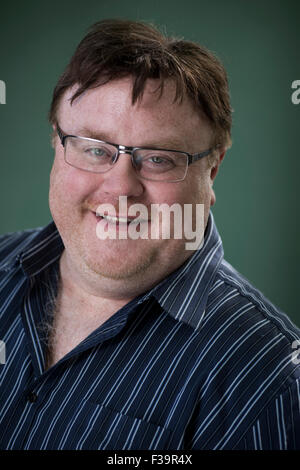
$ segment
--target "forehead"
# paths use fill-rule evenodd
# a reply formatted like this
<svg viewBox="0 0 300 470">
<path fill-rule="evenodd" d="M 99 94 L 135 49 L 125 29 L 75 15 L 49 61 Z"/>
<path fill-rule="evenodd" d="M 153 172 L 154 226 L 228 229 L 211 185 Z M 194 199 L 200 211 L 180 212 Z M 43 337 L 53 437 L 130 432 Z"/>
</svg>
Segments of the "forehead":
<svg viewBox="0 0 300 470">
<path fill-rule="evenodd" d="M 58 121 L 64 132 L 82 135 L 87 132 L 104 140 L 109 140 L 127 145 L 138 146 L 165 140 L 171 143 L 188 146 L 205 144 L 209 142 L 212 134 L 210 126 L 206 119 L 194 106 L 187 96 L 181 101 L 174 102 L 176 88 L 172 80 L 166 81 L 161 95 L 159 89 L 160 81 L 148 79 L 142 98 L 132 105 L 132 77 L 125 78 L 116 80 L 87 91 L 82 94 L 71 104 L 71 99 L 78 86 L 72 87 L 66 91 L 61 100 L 58 111 Z"/>
</svg>

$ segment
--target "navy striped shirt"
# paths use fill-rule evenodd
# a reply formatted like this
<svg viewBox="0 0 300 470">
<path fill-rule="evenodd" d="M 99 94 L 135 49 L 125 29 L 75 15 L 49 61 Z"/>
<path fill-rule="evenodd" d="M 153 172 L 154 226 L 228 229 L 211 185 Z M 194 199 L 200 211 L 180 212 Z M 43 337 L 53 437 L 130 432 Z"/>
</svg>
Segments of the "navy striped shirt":
<svg viewBox="0 0 300 470">
<path fill-rule="evenodd" d="M 57 276 L 63 244 L 54 222 L 43 228 L 4 235 L 0 239 L 0 338 L 5 344 L 5 363 L 0 364 L 0 449 L 153 449 L 157 450 L 218 449 L 300 449 L 300 333 L 296 326 L 230 265 L 223 258 L 222 242 L 210 213 L 203 247 L 189 258 L 183 265 L 155 287 L 124 306 L 53 366 L 45 370 L 47 336 L 41 326 L 49 321 L 49 300 L 57 291 Z"/>
</svg>

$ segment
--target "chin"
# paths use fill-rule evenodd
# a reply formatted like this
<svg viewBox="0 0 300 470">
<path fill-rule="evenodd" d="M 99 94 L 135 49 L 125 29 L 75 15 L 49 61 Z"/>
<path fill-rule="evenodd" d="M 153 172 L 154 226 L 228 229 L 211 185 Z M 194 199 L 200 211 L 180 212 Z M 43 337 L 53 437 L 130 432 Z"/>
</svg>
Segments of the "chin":
<svg viewBox="0 0 300 470">
<path fill-rule="evenodd" d="M 97 259 L 97 257 L 90 253 L 86 253 L 84 257 L 85 264 L 87 265 L 90 270 L 102 277 L 114 280 L 137 279 L 144 273 L 149 270 L 155 261 L 156 255 L 154 251 L 136 250 L 130 250 L 122 248 L 120 249 L 115 249 L 113 252 L 104 248 L 101 256 Z"/>
</svg>

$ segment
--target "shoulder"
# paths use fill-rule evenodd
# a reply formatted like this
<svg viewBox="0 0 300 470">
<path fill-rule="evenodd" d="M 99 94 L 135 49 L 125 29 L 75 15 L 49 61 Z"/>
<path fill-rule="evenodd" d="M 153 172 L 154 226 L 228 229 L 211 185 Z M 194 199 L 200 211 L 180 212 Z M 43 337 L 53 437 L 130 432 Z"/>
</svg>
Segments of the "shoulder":
<svg viewBox="0 0 300 470">
<path fill-rule="evenodd" d="M 42 230 L 42 226 L 37 228 L 29 229 L 15 232 L 7 233 L 0 236 L 0 270 L 5 270 L 17 257 L 17 256 L 29 246 L 37 235 Z"/>
<path fill-rule="evenodd" d="M 199 347 L 201 354 L 205 359 L 201 371 L 202 382 L 199 398 L 203 412 L 199 418 L 199 422 L 207 420 L 208 412 L 210 417 L 206 425 L 210 436 L 206 445 L 216 446 L 214 439 L 215 430 L 218 426 L 227 428 L 219 448 L 234 448 L 247 432 L 252 433 L 252 427 L 265 413 L 276 423 L 276 413 L 280 412 L 278 405 L 290 407 L 297 406 L 300 380 L 300 332 L 287 315 L 270 302 L 265 296 L 227 262 L 221 261 L 210 287 L 204 314 L 198 329 Z"/>
<path fill-rule="evenodd" d="M 281 332 L 288 340 L 300 339 L 300 330 L 281 309 L 276 306 L 257 288 L 245 277 L 240 273 L 231 265 L 227 261 L 223 260 L 219 267 L 215 281 L 215 284 L 222 284 L 222 288 L 228 295 L 229 291 L 235 307 L 235 310 L 244 306 L 245 310 L 256 315 L 256 320 L 265 321 L 272 327 Z"/>
<path fill-rule="evenodd" d="M 279 309 L 271 302 L 243 276 L 226 261 L 222 261 L 217 272 L 209 293 L 206 311 L 203 320 L 205 327 L 212 331 L 215 344 L 214 363 L 224 372 L 220 375 L 230 377 L 234 381 L 239 377 L 246 378 L 247 388 L 254 393 L 259 388 L 264 392 L 268 391 L 268 396 L 263 392 L 265 401 L 283 390 L 300 377 L 299 359 L 295 358 L 296 350 L 300 350 L 300 330 L 290 319 L 286 314 Z"/>
</svg>

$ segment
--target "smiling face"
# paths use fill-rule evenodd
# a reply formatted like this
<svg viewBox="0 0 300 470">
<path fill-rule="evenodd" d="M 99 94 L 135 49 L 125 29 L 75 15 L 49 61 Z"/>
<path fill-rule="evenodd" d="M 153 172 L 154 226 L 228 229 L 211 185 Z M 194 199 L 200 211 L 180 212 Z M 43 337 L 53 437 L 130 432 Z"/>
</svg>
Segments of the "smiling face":
<svg viewBox="0 0 300 470">
<path fill-rule="evenodd" d="M 141 180 L 132 166 L 130 154 L 122 154 L 110 171 L 100 174 L 84 171 L 68 165 L 64 159 L 64 150 L 58 137 L 55 137 L 55 158 L 51 173 L 49 201 L 52 215 L 65 245 L 64 259 L 72 276 L 89 287 L 91 291 L 118 298 L 130 298 L 153 286 L 182 264 L 193 253 L 185 249 L 185 239 L 148 239 L 100 240 L 96 234 L 97 219 L 95 213 L 100 204 L 111 204 L 119 215 L 118 204 L 120 196 L 126 196 L 128 208 L 137 203 L 145 205 L 151 215 L 151 204 L 204 204 L 206 225 L 210 207 L 215 200 L 212 184 L 216 171 L 210 168 L 207 157 L 189 166 L 185 180 L 176 183 Z M 86 92 L 70 105 L 70 99 L 75 89 L 68 90 L 62 98 L 58 111 L 57 121 L 63 133 L 88 137 L 95 136 L 99 139 L 127 146 L 170 148 L 195 153 L 208 149 L 211 142 L 212 132 L 205 118 L 200 116 L 187 97 L 182 103 L 174 102 L 174 85 L 171 80 L 165 84 L 163 95 L 159 97 L 157 80 L 148 80 L 142 100 L 133 106 L 131 101 L 132 79 L 129 77 L 113 81 Z"/>
</svg>

